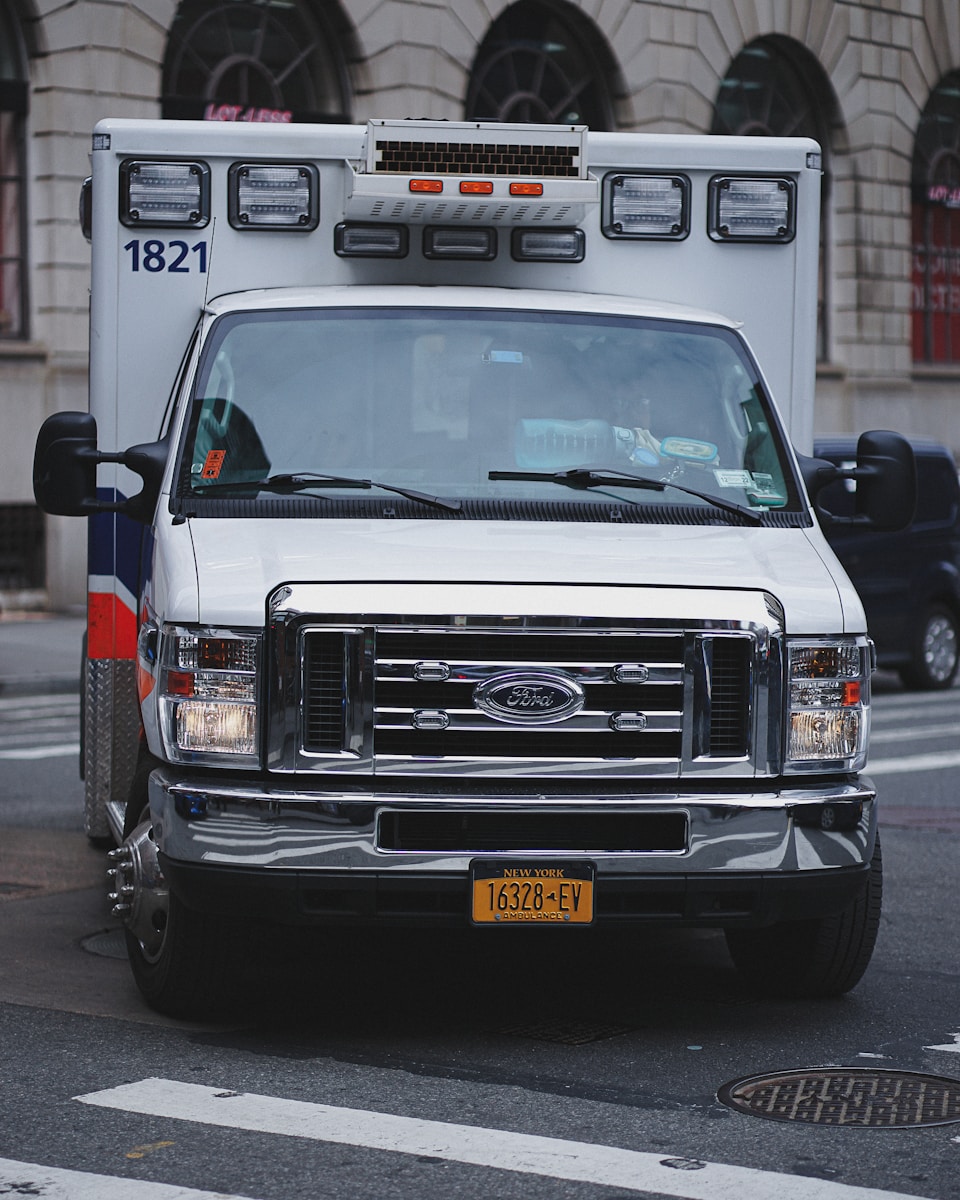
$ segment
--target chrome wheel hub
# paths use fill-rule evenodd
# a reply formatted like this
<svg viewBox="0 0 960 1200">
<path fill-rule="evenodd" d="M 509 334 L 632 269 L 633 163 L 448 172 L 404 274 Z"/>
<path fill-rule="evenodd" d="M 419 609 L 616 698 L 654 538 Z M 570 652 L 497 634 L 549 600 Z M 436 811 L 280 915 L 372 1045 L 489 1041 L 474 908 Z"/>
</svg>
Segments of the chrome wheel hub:
<svg viewBox="0 0 960 1200">
<path fill-rule="evenodd" d="M 126 839 L 121 846 L 108 854 L 111 864 L 108 875 L 113 885 L 108 897 L 114 903 L 113 914 L 122 918 L 127 928 L 139 943 L 144 957 L 149 961 L 156 961 L 163 949 L 169 913 L 169 889 L 160 869 L 151 821 L 143 821 Z"/>
</svg>

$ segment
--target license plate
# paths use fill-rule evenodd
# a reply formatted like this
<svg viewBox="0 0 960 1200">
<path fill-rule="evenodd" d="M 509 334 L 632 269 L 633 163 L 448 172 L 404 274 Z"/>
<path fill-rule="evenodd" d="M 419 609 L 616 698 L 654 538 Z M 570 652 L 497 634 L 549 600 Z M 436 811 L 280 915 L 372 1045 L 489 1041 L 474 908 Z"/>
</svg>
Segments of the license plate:
<svg viewBox="0 0 960 1200">
<path fill-rule="evenodd" d="M 571 925 L 592 923 L 594 914 L 594 864 L 579 862 L 515 862 L 511 863 L 476 861 L 471 866 L 472 894 L 472 919 L 475 924 Z"/>
</svg>

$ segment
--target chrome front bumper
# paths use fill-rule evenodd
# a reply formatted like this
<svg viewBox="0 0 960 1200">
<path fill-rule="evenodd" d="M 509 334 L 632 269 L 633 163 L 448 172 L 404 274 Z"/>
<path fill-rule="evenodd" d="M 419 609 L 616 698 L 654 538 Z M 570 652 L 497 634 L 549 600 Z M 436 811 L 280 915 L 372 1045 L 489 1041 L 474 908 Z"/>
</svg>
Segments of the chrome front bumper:
<svg viewBox="0 0 960 1200">
<path fill-rule="evenodd" d="M 876 839 L 876 795 L 868 780 L 778 791 L 721 795 L 663 793 L 612 797 L 474 797 L 463 799 L 377 793 L 366 798 L 338 792 L 306 792 L 173 776 L 164 767 L 150 777 L 150 807 L 161 867 L 170 886 L 189 907 L 294 923 L 343 923 L 468 924 L 470 865 L 476 859 L 580 859 L 595 864 L 598 924 L 651 921 L 697 925 L 765 924 L 837 912 L 857 898 L 865 884 Z M 583 829 L 582 814 L 667 814 L 683 816 L 683 845 L 675 849 L 598 851 L 554 843 L 548 851 L 530 844 L 504 851 L 491 848 L 491 843 L 441 851 L 384 848 L 384 830 L 394 829 L 397 813 L 417 813 L 419 827 L 430 827 L 430 816 L 457 817 L 470 829 L 472 814 L 502 813 L 506 822 L 535 813 L 547 818 L 541 829 L 575 815 Z"/>
<path fill-rule="evenodd" d="M 189 864 L 288 871 L 467 872 L 474 857 L 520 856 L 585 857 L 596 863 L 598 874 L 679 875 L 707 872 L 779 872 L 799 874 L 868 866 L 872 854 L 876 824 L 875 791 L 867 779 L 767 792 L 679 794 L 666 791 L 629 796 L 503 796 L 439 797 L 413 794 L 373 794 L 367 797 L 336 791 L 306 791 L 178 776 L 161 769 L 150 776 L 150 806 L 158 848 L 167 860 Z M 532 846 L 495 852 L 488 844 L 425 851 L 390 848 L 382 833 L 390 816 L 399 813 L 469 814 L 496 812 L 511 814 L 637 813 L 684 814 L 687 832 L 683 846 L 661 850 L 584 851 L 575 845 L 546 849 Z"/>
</svg>

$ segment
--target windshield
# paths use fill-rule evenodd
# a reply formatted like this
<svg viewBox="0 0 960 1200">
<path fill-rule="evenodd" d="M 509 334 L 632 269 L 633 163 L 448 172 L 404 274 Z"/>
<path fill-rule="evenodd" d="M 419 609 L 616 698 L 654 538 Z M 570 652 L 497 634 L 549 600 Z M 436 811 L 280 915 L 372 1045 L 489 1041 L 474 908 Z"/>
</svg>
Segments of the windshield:
<svg viewBox="0 0 960 1200">
<path fill-rule="evenodd" d="M 235 313 L 218 319 L 203 354 L 184 464 L 192 494 L 255 496 L 286 488 L 348 500 L 371 494 L 347 491 L 351 485 L 421 492 L 419 499 L 569 501 L 556 484 L 574 482 L 555 473 L 581 471 L 576 483 L 585 502 L 613 497 L 623 505 L 709 506 L 711 498 L 760 511 L 788 506 L 790 476 L 753 365 L 735 333 L 703 324 L 603 315 L 497 310 L 321 308 Z M 630 487 L 631 475 L 663 483 L 668 490 Z"/>
</svg>

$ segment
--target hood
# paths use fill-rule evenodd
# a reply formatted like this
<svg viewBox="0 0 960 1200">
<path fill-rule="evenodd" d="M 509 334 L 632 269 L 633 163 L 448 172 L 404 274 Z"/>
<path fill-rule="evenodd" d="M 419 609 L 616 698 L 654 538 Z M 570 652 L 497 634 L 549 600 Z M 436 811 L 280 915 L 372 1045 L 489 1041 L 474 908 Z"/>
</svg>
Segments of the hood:
<svg viewBox="0 0 960 1200">
<path fill-rule="evenodd" d="M 253 519 L 192 519 L 177 528 L 178 535 L 191 537 L 194 555 L 181 545 L 180 568 L 194 577 L 175 588 L 183 601 L 195 585 L 199 588 L 197 617 L 181 612 L 181 618 L 220 623 L 262 624 L 266 596 L 283 583 L 384 584 L 595 586 L 769 592 L 780 602 L 786 615 L 786 631 L 815 635 L 866 630 L 860 602 L 818 529 L 745 528 L 468 521 Z"/>
</svg>

